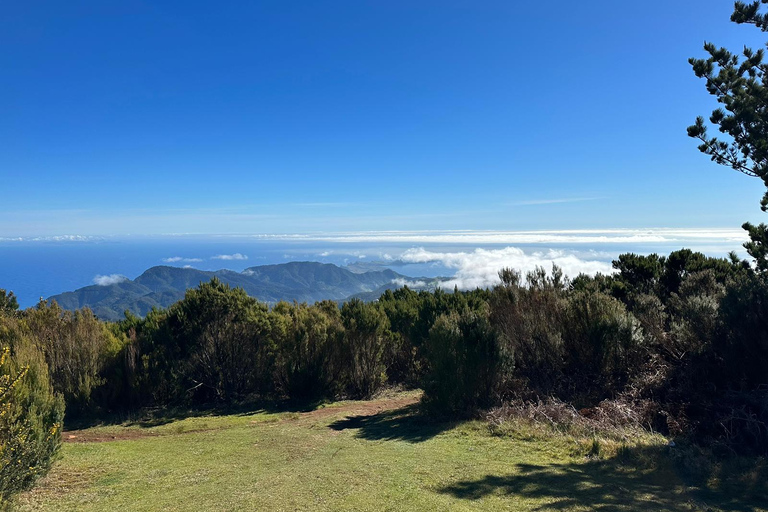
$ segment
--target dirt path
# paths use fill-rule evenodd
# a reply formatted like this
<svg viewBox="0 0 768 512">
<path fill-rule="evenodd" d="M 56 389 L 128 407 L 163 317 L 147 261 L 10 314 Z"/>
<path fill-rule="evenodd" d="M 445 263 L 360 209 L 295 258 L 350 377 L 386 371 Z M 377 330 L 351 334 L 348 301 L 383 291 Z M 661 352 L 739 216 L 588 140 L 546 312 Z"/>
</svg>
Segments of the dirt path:
<svg viewBox="0 0 768 512">
<path fill-rule="evenodd" d="M 280 420 L 281 422 L 292 421 L 315 421 L 334 416 L 372 416 L 384 411 L 399 409 L 417 403 L 421 396 L 415 394 L 407 396 L 398 396 L 375 399 L 367 401 L 356 401 L 323 407 Z M 62 440 L 66 443 L 93 443 L 140 439 L 144 438 L 187 434 L 205 431 L 217 430 L 216 428 L 204 429 L 192 429 L 181 432 L 166 431 L 162 432 L 154 432 L 150 429 L 124 428 L 110 429 L 106 431 L 97 428 L 95 429 L 74 430 L 62 432 Z"/>
<path fill-rule="evenodd" d="M 105 442 L 138 439 L 153 437 L 158 437 L 164 434 L 142 430 L 136 430 L 124 429 L 120 431 L 105 433 L 87 429 L 85 430 L 76 430 L 63 432 L 62 437 L 62 441 L 66 443 L 88 443 Z"/>
<path fill-rule="evenodd" d="M 368 401 L 359 401 L 347 403 L 340 405 L 334 405 L 317 409 L 309 412 L 301 413 L 300 419 L 321 419 L 330 416 L 344 415 L 347 416 L 371 416 L 384 411 L 393 410 L 401 408 L 417 403 L 420 398 L 420 394 L 415 396 L 397 397 L 376 399 Z"/>
</svg>

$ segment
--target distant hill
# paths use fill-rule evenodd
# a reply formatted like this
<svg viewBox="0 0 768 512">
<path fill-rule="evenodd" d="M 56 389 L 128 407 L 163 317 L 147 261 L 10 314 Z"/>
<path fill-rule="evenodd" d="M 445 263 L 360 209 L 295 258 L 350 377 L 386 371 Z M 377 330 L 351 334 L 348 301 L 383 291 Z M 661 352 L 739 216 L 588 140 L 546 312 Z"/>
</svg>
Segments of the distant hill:
<svg viewBox="0 0 768 512">
<path fill-rule="evenodd" d="M 165 266 L 152 267 L 134 280 L 128 280 L 108 285 L 93 285 L 50 297 L 49 300 L 55 300 L 62 308 L 72 310 L 88 306 L 99 317 L 106 320 L 120 320 L 126 310 L 143 317 L 153 307 L 166 307 L 183 298 L 187 289 L 193 288 L 216 277 L 221 281 L 235 287 L 241 287 L 250 295 L 264 302 L 273 303 L 283 300 L 313 303 L 325 299 L 342 301 L 355 296 L 374 301 L 385 289 L 400 287 L 395 283 L 408 278 L 389 269 L 369 270 L 362 273 L 359 268 L 354 272 L 336 265 L 313 262 L 291 262 L 283 264 L 250 267 L 241 272 L 227 270 L 211 271 Z"/>
</svg>

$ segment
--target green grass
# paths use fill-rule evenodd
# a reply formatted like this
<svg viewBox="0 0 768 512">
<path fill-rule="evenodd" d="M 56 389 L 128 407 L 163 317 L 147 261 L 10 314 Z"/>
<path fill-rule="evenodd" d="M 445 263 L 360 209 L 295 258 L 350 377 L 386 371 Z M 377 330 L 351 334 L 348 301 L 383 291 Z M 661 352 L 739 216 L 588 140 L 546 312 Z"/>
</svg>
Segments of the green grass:
<svg viewBox="0 0 768 512">
<path fill-rule="evenodd" d="M 423 419 L 414 405 L 376 412 L 391 402 L 340 402 L 309 414 L 261 411 L 235 415 L 192 417 L 160 424 L 98 427 L 79 432 L 77 440 L 116 438 L 107 442 L 66 443 L 50 475 L 34 490 L 20 497 L 20 510 L 92 511 L 311 510 L 521 510 L 756 510 L 756 499 L 744 489 L 718 489 L 718 482 L 697 486 L 680 476 L 669 449 L 659 437 L 647 436 L 630 446 L 586 440 L 512 428 L 507 435 L 493 435 L 484 422 L 436 423 Z"/>
</svg>

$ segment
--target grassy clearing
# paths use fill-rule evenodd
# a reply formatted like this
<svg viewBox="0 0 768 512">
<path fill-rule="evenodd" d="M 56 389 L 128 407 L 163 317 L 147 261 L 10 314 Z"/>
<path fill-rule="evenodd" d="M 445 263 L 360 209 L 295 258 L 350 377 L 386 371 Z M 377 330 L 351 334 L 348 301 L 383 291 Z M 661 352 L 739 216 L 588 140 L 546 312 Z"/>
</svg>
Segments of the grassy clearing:
<svg viewBox="0 0 768 512">
<path fill-rule="evenodd" d="M 718 481 L 693 486 L 672 464 L 673 455 L 660 437 L 646 436 L 631 445 L 552 434 L 518 425 L 493 433 L 485 422 L 433 423 L 419 416 L 413 392 L 368 402 L 341 402 L 306 413 L 258 411 L 224 416 L 191 417 L 161 424 L 154 422 L 92 428 L 78 432 L 64 445 L 62 457 L 37 489 L 21 497 L 20 510 L 95 510 L 176 511 L 225 510 L 645 510 L 757 510 L 762 498 L 749 488 L 721 488 Z"/>
</svg>

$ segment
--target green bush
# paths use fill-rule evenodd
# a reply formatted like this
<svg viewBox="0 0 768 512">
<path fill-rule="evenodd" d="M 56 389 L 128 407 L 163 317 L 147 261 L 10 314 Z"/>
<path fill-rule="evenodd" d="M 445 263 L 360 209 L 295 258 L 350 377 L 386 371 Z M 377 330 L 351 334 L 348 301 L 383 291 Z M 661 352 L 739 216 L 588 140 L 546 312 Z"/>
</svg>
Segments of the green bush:
<svg viewBox="0 0 768 512">
<path fill-rule="evenodd" d="M 207 402 L 212 400 L 229 401 L 242 398 L 248 395 L 273 390 L 274 345 L 270 330 L 270 316 L 266 305 L 249 296 L 240 288 L 233 288 L 214 279 L 186 293 L 184 299 L 172 306 L 164 320 L 167 324 L 167 336 L 160 357 L 167 362 L 166 372 L 176 399 L 184 397 L 189 398 L 194 402 Z"/>
<path fill-rule="evenodd" d="M 439 414 L 463 415 L 498 402 L 498 392 L 500 388 L 499 369 L 503 363 L 497 335 L 489 323 L 486 314 L 466 308 L 461 314 L 453 312 L 439 317 L 430 331 L 426 352 L 428 364 L 428 370 L 424 380 L 424 395 L 423 402 L 427 409 Z"/>
<path fill-rule="evenodd" d="M 507 356 L 507 364 L 501 369 L 507 382 L 516 382 L 515 391 L 524 393 L 528 390 L 542 394 L 551 394 L 561 382 L 563 357 L 562 324 L 566 304 L 564 283 L 560 281 L 558 269 L 549 278 L 541 270 L 527 275 L 525 287 L 519 274 L 508 268 L 499 273 L 503 283 L 495 289 L 491 302 L 491 322 L 500 334 L 500 341 Z"/>
<path fill-rule="evenodd" d="M 15 494 L 32 487 L 36 480 L 47 473 L 60 446 L 64 404 L 60 397 L 55 396 L 48 377 L 48 369 L 43 356 L 34 344 L 25 329 L 14 319 L 0 317 L 0 347 L 7 347 L 0 350 L 0 508 L 8 508 Z"/>
<path fill-rule="evenodd" d="M 355 397 L 363 398 L 372 396 L 386 382 L 386 367 L 384 357 L 391 335 L 389 331 L 389 321 L 386 315 L 376 305 L 365 303 L 356 298 L 343 305 L 341 312 L 342 320 L 345 330 L 345 339 L 343 357 L 348 392 Z"/>
<path fill-rule="evenodd" d="M 277 348 L 276 368 L 278 385 L 283 393 L 294 399 L 314 398 L 334 395 L 340 372 L 339 360 L 341 349 L 340 345 L 344 333 L 339 309 L 335 302 L 325 301 L 314 305 L 279 303 L 273 308 L 273 333 L 275 337 Z"/>
<path fill-rule="evenodd" d="M 641 355 L 642 333 L 639 323 L 626 309 L 620 301 L 600 292 L 576 292 L 569 298 L 564 317 L 563 329 L 564 379 L 563 384 L 571 388 L 562 390 L 563 394 L 582 406 L 594 405 L 607 396 L 616 394 L 622 390 L 634 368 L 638 367 Z"/>
<path fill-rule="evenodd" d="M 41 301 L 36 307 L 24 311 L 22 317 L 38 347 L 43 352 L 50 371 L 50 379 L 55 391 L 62 394 L 66 403 L 68 413 L 74 415 L 90 411 L 95 407 L 93 392 L 105 382 L 104 370 L 121 350 L 123 342 L 108 328 L 107 324 L 97 319 L 90 310 L 64 311 L 55 303 Z"/>
</svg>

